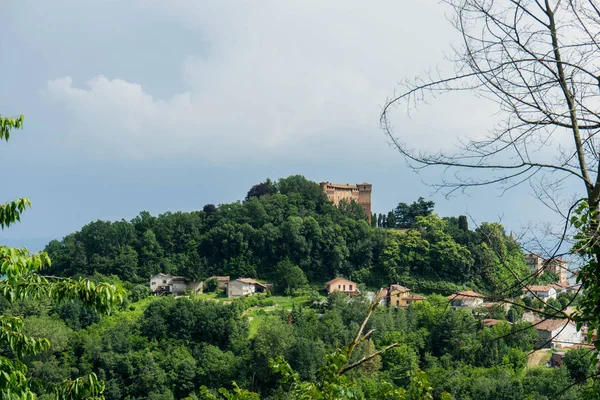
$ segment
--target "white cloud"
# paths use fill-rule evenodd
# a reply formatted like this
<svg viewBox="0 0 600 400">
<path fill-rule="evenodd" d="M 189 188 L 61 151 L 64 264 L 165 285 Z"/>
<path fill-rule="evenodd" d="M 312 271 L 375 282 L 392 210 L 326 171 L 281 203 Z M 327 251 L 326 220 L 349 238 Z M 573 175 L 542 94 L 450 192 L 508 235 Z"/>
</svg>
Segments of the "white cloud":
<svg viewBox="0 0 600 400">
<path fill-rule="evenodd" d="M 181 76 L 187 90 L 166 99 L 156 98 L 145 91 L 142 85 L 99 75 L 88 81 L 82 89 L 68 77 L 48 81 L 48 92 L 72 111 L 74 136 L 85 138 L 88 150 L 125 157 L 147 158 L 196 155 L 210 159 L 234 159 L 280 155 L 296 156 L 306 143 L 315 144 L 321 139 L 357 142 L 354 149 L 362 150 L 368 141 L 383 141 L 384 137 L 377 128 L 380 107 L 398 80 L 406 76 L 413 76 L 441 58 L 441 50 L 449 44 L 447 25 L 436 1 L 388 2 L 376 5 L 366 2 L 296 2 L 268 1 L 230 4 L 222 1 L 202 2 L 175 0 L 167 3 L 147 1 L 137 3 L 147 13 L 185 24 L 192 34 L 208 42 L 209 54 L 189 56 L 181 62 Z M 422 140 L 422 131 L 427 130 L 440 144 L 451 143 L 458 132 L 464 133 L 465 126 L 458 110 L 470 107 L 451 100 L 436 104 L 435 110 L 427 108 L 413 120 L 401 118 L 398 132 L 417 142 Z M 479 123 L 490 115 L 486 110 L 468 129 L 481 130 Z"/>
</svg>

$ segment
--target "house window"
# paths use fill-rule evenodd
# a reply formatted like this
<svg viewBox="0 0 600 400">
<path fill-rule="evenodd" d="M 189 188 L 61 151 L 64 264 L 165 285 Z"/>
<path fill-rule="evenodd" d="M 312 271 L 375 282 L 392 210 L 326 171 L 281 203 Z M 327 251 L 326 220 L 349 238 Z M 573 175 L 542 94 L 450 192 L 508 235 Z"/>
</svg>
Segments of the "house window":
<svg viewBox="0 0 600 400">
<path fill-rule="evenodd" d="M 152 285 L 156 285 L 156 282 L 152 282 Z"/>
<path fill-rule="evenodd" d="M 349 290 L 352 291 L 353 289 L 353 285 L 349 285 Z"/>
<path fill-rule="evenodd" d="M 163 280 L 163 284 L 166 284 L 167 282 L 167 280 Z"/>
<path fill-rule="evenodd" d="M 346 290 L 346 286 L 344 283 L 343 288 L 344 292 Z"/>
<path fill-rule="evenodd" d="M 338 289 L 341 289 L 341 285 L 338 285 Z"/>
<path fill-rule="evenodd" d="M 396 306 L 397 308 L 400 304 L 399 300 L 396 300 Z"/>
</svg>

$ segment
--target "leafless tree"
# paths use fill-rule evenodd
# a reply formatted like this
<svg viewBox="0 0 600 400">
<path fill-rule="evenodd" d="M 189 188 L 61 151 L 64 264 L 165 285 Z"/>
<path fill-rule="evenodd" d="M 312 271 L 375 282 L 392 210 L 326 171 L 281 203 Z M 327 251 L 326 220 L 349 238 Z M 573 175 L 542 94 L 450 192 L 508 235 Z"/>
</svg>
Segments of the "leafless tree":
<svg viewBox="0 0 600 400">
<path fill-rule="evenodd" d="M 452 9 L 451 22 L 460 35 L 461 44 L 453 49 L 450 59 L 455 67 L 451 75 L 429 74 L 424 78 L 403 81 L 397 94 L 387 100 L 381 115 L 381 125 L 387 136 L 413 169 L 440 168 L 440 181 L 433 184 L 448 195 L 473 187 L 495 184 L 505 189 L 527 182 L 533 184 L 539 199 L 549 207 L 560 212 L 566 224 L 560 230 L 560 241 L 566 240 L 568 223 L 577 202 L 571 198 L 564 208 L 557 198 L 565 181 L 574 180 L 580 183 L 584 199 L 589 205 L 592 220 L 589 231 L 590 247 L 596 244 L 598 222 L 594 212 L 600 211 L 600 159 L 597 135 L 600 131 L 600 3 L 596 0 L 441 0 Z M 403 105 L 410 112 L 421 102 L 438 95 L 458 91 L 468 91 L 497 104 L 500 121 L 474 137 L 462 137 L 453 151 L 428 151 L 411 147 L 401 132 L 395 132 L 392 120 L 392 109 Z M 587 268 L 581 284 L 584 289 L 600 288 L 600 268 Z M 584 316 L 600 322 L 600 303 L 595 305 L 590 302 Z M 591 262 L 600 263 L 600 249 L 592 254 Z M 471 110 L 465 110 L 466 119 Z"/>
</svg>

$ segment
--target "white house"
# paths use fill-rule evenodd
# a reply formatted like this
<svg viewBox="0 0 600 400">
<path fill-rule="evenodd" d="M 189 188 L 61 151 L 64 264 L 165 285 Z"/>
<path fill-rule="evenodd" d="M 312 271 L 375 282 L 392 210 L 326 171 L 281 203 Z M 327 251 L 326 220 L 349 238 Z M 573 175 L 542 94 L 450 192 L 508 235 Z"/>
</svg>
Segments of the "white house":
<svg viewBox="0 0 600 400">
<path fill-rule="evenodd" d="M 150 285 L 153 295 L 159 296 L 164 295 L 174 295 L 179 296 L 184 295 L 187 290 L 196 294 L 202 292 L 203 286 L 202 282 L 186 282 L 184 277 L 178 276 L 172 276 L 167 274 L 159 273 L 159 274 L 152 276 L 150 280 Z"/>
<path fill-rule="evenodd" d="M 552 284 L 548 285 L 534 285 L 523 288 L 524 296 L 536 297 L 543 301 L 547 301 L 549 299 L 556 299 L 557 293 L 555 286 Z"/>
<path fill-rule="evenodd" d="M 544 348 L 567 347 L 582 343 L 583 341 L 581 332 L 578 332 L 574 323 L 566 319 L 562 320 L 553 320 L 549 319 L 541 322 L 536 325 L 538 337 L 538 346 Z"/>
<path fill-rule="evenodd" d="M 453 308 L 475 308 L 481 306 L 484 302 L 484 296 L 480 294 L 473 291 L 467 290 L 448 296 L 450 303 Z"/>
<path fill-rule="evenodd" d="M 239 278 L 229 282 L 227 288 L 228 297 L 235 298 L 252 295 L 256 292 L 264 292 L 267 288 L 267 286 L 250 278 Z"/>
</svg>

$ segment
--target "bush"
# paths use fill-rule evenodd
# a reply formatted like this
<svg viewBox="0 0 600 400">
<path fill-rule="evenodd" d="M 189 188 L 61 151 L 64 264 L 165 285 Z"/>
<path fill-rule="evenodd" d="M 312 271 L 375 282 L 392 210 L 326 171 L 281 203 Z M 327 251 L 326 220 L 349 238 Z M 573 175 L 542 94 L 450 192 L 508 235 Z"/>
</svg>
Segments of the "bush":
<svg viewBox="0 0 600 400">
<path fill-rule="evenodd" d="M 218 281 L 216 277 L 214 277 L 207 279 L 204 283 L 204 287 L 207 292 L 214 292 L 217 290 L 218 286 Z"/>
</svg>

